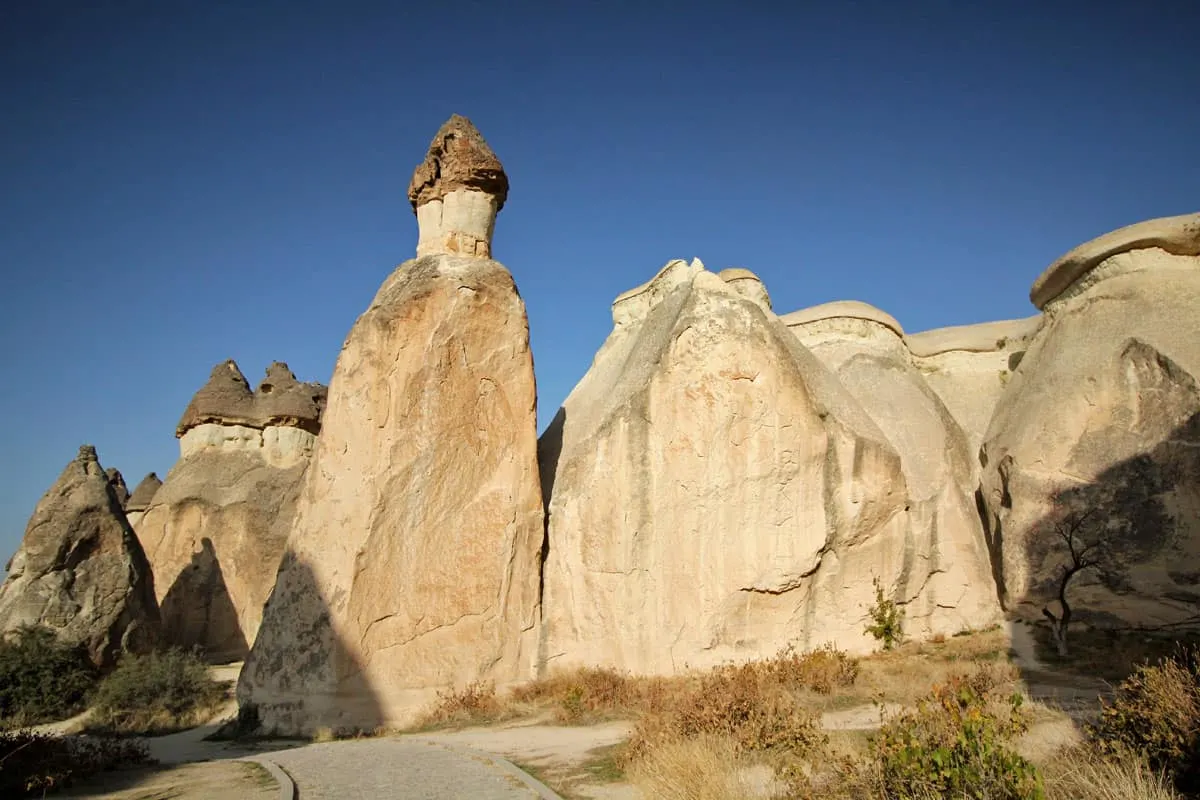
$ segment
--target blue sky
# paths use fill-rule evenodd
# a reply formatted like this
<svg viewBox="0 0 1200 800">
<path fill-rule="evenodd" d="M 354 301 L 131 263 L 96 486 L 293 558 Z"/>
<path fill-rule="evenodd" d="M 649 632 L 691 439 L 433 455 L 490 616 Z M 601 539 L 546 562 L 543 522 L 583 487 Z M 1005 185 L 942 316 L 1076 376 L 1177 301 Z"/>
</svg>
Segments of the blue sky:
<svg viewBox="0 0 1200 800">
<path fill-rule="evenodd" d="M 234 357 L 254 384 L 271 360 L 286 360 L 301 379 L 328 382 L 344 337 L 387 274 L 415 251 L 416 224 L 405 194 L 410 173 L 445 117 L 460 112 L 476 123 L 507 168 L 513 190 L 497 224 L 495 255 L 512 270 L 529 311 L 543 426 L 587 368 L 611 326 L 609 302 L 674 258 L 699 257 L 712 269 L 743 265 L 762 276 L 780 313 L 840 298 L 865 300 L 892 313 L 909 331 L 1029 315 L 1029 284 L 1050 261 L 1079 242 L 1141 219 L 1200 210 L 1199 5 L 1193 2 L 820 3 L 494 2 L 26 2 L 0 4 L 0 220 L 3 470 L 0 480 L 0 559 L 14 551 L 35 503 L 83 442 L 96 444 L 103 464 L 120 468 L 132 486 L 149 469 L 165 475 L 178 453 L 173 426 L 214 363 Z"/>
</svg>

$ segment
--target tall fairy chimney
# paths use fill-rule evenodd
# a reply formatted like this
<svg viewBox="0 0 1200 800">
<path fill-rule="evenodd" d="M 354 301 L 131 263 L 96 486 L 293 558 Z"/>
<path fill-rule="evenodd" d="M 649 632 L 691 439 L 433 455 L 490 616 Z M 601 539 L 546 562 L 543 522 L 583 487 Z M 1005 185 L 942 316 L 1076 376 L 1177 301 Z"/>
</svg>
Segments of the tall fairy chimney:
<svg viewBox="0 0 1200 800">
<path fill-rule="evenodd" d="M 419 232 L 417 255 L 452 254 L 491 258 L 491 242 L 496 216 L 506 201 L 509 186 L 507 177 L 499 160 L 470 120 L 455 113 L 437 132 L 422 163 L 414 171 L 408 194 L 418 220 Z"/>
</svg>

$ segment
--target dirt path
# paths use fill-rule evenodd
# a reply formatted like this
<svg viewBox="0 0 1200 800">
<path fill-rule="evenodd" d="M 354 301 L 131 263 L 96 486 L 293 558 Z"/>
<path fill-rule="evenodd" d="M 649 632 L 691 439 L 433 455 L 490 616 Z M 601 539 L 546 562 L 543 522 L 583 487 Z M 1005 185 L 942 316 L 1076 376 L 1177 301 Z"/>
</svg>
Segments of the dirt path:
<svg viewBox="0 0 1200 800">
<path fill-rule="evenodd" d="M 211 762 L 172 766 L 166 769 L 150 768 L 103 773 L 91 779 L 84 785 L 57 795 L 66 798 L 89 798 L 93 800 L 278 800 L 277 784 L 264 767 L 256 763 L 241 761 L 217 761 Z"/>
</svg>

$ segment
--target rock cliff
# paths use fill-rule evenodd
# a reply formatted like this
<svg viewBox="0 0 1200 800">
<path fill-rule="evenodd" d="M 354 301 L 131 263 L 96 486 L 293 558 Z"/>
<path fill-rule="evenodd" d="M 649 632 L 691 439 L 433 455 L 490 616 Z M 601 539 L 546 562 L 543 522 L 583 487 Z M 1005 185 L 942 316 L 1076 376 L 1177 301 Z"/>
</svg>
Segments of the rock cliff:
<svg viewBox="0 0 1200 800">
<path fill-rule="evenodd" d="M 170 643 L 185 647 L 199 646 L 214 662 L 244 658 L 253 641 L 284 550 L 299 487 L 315 445 L 325 398 L 325 386 L 298 382 L 286 364 L 274 362 L 254 392 L 233 360 L 218 364 L 186 409 L 176 431 L 180 439 L 180 458 L 159 487 L 152 473 L 137 487 L 130 502 L 135 526 L 153 567 L 165 634 Z"/>
<path fill-rule="evenodd" d="M 614 329 L 540 441 L 544 491 L 549 499 L 548 552 L 545 564 L 541 666 L 602 665 L 640 673 L 662 673 L 772 655 L 784 645 L 817 646 L 830 641 L 859 652 L 874 646 L 863 631 L 874 575 L 900 600 L 904 588 L 907 489 L 900 456 L 881 430 L 827 368 L 768 309 L 764 289 L 734 286 L 695 262 L 672 261 L 648 283 L 617 298 L 613 305 Z"/>
<path fill-rule="evenodd" d="M 237 691 L 243 708 L 254 708 L 263 729 L 298 734 L 322 726 L 360 729 L 405 723 L 442 691 L 482 680 L 502 685 L 531 677 L 538 615 L 539 556 L 545 531 L 536 462 L 536 397 L 526 311 L 507 268 L 490 259 L 490 233 L 509 186 L 497 159 L 468 120 L 455 116 L 438 132 L 409 189 L 420 228 L 417 259 L 404 262 L 389 276 L 348 335 L 334 370 L 316 456 L 305 481 L 286 555 Z"/>
<path fill-rule="evenodd" d="M 1070 593 L 1077 619 L 1099 625 L 1153 627 L 1196 622 L 1200 598 L 1200 315 L 1200 214 L 1149 221 L 1124 228 L 1077 247 L 1050 266 L 1036 282 L 1030 295 L 1045 317 L 997 405 L 983 449 L 982 495 L 991 546 L 1006 608 L 1021 617 L 1038 618 L 1044 608 L 1057 615 L 1058 580 L 1070 559 L 1069 536 L 1094 548 L 1095 563 L 1072 579 Z"/>
</svg>

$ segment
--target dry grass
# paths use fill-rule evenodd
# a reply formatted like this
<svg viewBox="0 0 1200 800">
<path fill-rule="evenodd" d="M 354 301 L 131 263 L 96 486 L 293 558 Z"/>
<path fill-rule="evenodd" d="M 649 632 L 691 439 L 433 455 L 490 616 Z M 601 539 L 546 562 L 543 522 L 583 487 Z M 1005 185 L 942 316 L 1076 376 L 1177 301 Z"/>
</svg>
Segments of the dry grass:
<svg viewBox="0 0 1200 800">
<path fill-rule="evenodd" d="M 664 741 L 631 764 L 627 774 L 644 796 L 669 800 L 742 800 L 748 797 L 763 796 L 771 775 L 748 757 L 733 738 L 710 734 L 705 734 L 693 738 Z"/>
<path fill-rule="evenodd" d="M 1062 750 L 1041 765 L 1046 787 L 1046 800 L 1175 800 L 1179 798 L 1164 775 L 1151 769 L 1143 758 L 1128 752 L 1103 756 L 1092 747 L 1080 746 Z"/>
</svg>

